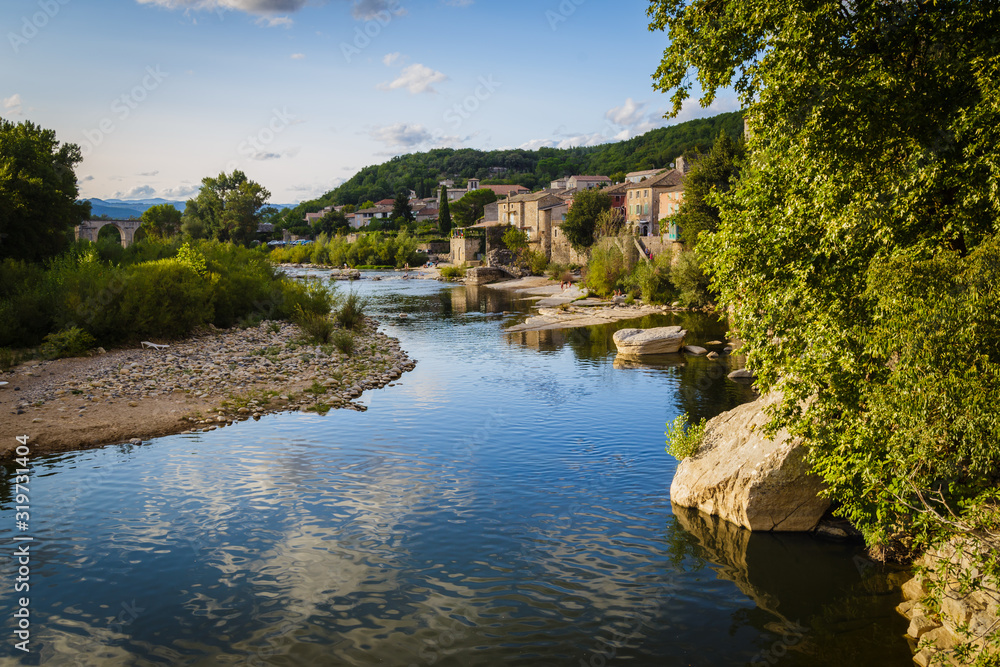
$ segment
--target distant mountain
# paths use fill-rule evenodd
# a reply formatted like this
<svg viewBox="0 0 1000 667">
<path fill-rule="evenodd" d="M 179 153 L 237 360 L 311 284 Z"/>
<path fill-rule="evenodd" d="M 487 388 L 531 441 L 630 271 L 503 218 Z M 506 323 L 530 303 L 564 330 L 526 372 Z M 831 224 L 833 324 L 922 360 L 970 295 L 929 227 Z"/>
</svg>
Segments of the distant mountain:
<svg viewBox="0 0 1000 667">
<path fill-rule="evenodd" d="M 114 219 L 139 219 L 145 211 L 153 206 L 164 204 L 170 204 L 183 213 L 186 207 L 186 202 L 156 198 L 132 200 L 90 198 L 82 201 L 89 201 L 91 205 L 91 215 L 95 218 L 102 216 L 107 216 Z M 295 206 L 295 204 L 268 204 L 272 207 L 281 210 Z"/>
<path fill-rule="evenodd" d="M 160 198 L 136 200 L 124 200 L 114 199 L 104 200 L 96 198 L 92 198 L 82 201 L 90 201 L 92 217 L 107 216 L 116 219 L 137 219 L 150 207 L 161 204 L 170 204 L 183 213 L 187 202 L 165 200 Z"/>
</svg>

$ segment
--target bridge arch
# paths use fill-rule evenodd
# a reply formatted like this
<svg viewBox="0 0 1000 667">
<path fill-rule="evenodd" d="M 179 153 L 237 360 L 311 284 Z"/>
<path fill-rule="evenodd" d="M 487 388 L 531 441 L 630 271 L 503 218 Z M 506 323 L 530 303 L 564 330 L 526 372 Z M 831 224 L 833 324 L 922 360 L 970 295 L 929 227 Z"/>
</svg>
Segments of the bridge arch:
<svg viewBox="0 0 1000 667">
<path fill-rule="evenodd" d="M 101 228 L 110 225 L 116 227 L 120 234 L 122 247 L 127 247 L 136 241 L 135 236 L 142 224 L 142 220 L 88 220 L 83 222 L 75 228 L 75 235 L 76 239 L 85 239 L 90 241 L 96 243 Z"/>
</svg>

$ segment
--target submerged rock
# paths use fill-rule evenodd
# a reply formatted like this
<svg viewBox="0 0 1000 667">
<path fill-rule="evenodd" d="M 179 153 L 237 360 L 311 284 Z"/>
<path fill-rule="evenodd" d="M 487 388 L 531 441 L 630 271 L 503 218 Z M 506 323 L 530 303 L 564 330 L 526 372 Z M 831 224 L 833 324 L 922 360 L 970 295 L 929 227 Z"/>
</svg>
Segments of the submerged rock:
<svg viewBox="0 0 1000 667">
<path fill-rule="evenodd" d="M 680 326 L 672 326 L 646 329 L 622 329 L 614 333 L 613 339 L 620 354 L 630 356 L 675 353 L 679 351 L 686 333 Z"/>
<path fill-rule="evenodd" d="M 819 478 L 809 474 L 804 449 L 782 429 L 772 440 L 763 434 L 763 427 L 770 420 L 764 409 L 780 400 L 779 394 L 772 394 L 717 416 L 707 423 L 704 439 L 698 450 L 679 464 L 670 489 L 671 501 L 681 506 L 695 508 L 755 531 L 809 531 L 815 528 L 829 506 L 829 500 L 819 496 L 826 486 Z"/>
</svg>

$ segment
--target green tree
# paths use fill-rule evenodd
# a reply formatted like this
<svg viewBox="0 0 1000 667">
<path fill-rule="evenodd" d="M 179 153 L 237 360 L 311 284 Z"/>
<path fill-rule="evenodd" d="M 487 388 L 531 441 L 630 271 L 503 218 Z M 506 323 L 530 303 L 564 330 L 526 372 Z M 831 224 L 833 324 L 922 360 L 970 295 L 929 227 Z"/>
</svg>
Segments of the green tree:
<svg viewBox="0 0 1000 667">
<path fill-rule="evenodd" d="M 181 227 L 182 213 L 170 204 L 159 204 L 151 207 L 142 213 L 141 218 L 143 222 L 142 228 L 149 236 L 161 238 L 172 236 L 178 233 Z"/>
<path fill-rule="evenodd" d="M 376 207 L 374 201 L 368 200 L 361 203 L 357 210 L 364 210 Z"/>
<path fill-rule="evenodd" d="M 441 234 L 447 237 L 451 233 L 452 222 L 446 186 L 442 186 L 441 190 L 439 206 L 438 225 Z"/>
<path fill-rule="evenodd" d="M 508 249 L 517 254 L 527 248 L 528 244 L 528 238 L 527 233 L 515 227 L 510 227 L 503 233 L 502 242 Z"/>
<path fill-rule="evenodd" d="M 579 250 L 590 247 L 595 242 L 594 233 L 602 213 L 611 208 L 612 200 L 609 195 L 597 189 L 591 189 L 577 193 L 561 227 L 566 237 L 574 248 Z"/>
<path fill-rule="evenodd" d="M 347 232 L 351 228 L 345 213 L 333 210 L 327 213 L 313 225 L 313 230 L 314 234 L 324 233 L 328 235 L 342 234 Z"/>
<path fill-rule="evenodd" d="M 413 222 L 415 218 L 409 200 L 409 190 L 400 190 L 395 197 L 393 205 L 393 210 L 391 216 L 393 220 L 401 223 L 406 222 Z"/>
<path fill-rule="evenodd" d="M 217 178 L 207 177 L 202 180 L 202 187 L 196 199 L 188 202 L 182 227 L 186 234 L 195 238 L 205 236 L 246 245 L 253 241 L 262 216 L 262 210 L 270 196 L 269 191 L 247 177 L 242 171 L 236 170 L 231 174 L 221 173 Z"/>
<path fill-rule="evenodd" d="M 742 157 L 742 144 L 733 140 L 728 134 L 721 132 L 710 150 L 707 154 L 698 157 L 684 179 L 684 199 L 676 215 L 672 216 L 672 221 L 680 226 L 682 239 L 689 249 L 694 249 L 699 235 L 704 231 L 713 232 L 717 229 L 720 218 L 718 203 L 718 196 L 726 193 L 738 177 L 738 162 Z"/>
<path fill-rule="evenodd" d="M 657 0 L 650 3 L 651 28 L 669 31 L 669 44 L 654 78 L 658 89 L 671 92 L 675 114 L 697 82 L 703 90 L 702 104 L 711 103 L 720 87 L 734 86 L 746 107 L 751 140 L 738 185 L 720 199 L 719 231 L 698 238 L 722 302 L 729 307 L 761 390 L 781 389 L 785 399 L 773 422 L 805 440 L 813 469 L 827 482 L 841 513 L 858 525 L 877 554 L 908 554 L 949 528 L 929 510 L 975 525 L 980 508 L 997 506 L 995 491 L 1000 480 L 1000 382 L 1000 320 L 995 287 L 1000 277 L 1000 198 L 996 186 L 1000 168 L 1000 69 L 994 36 L 1000 31 L 1000 10 L 993 4 L 944 0 L 937 2 L 821 2 L 792 6 L 776 0 L 718 3 Z"/>
<path fill-rule="evenodd" d="M 466 194 L 452 205 L 452 210 L 456 227 L 467 227 L 475 223 L 484 216 L 484 210 L 486 205 L 497 201 L 497 196 L 491 189 L 481 188 Z"/>
<path fill-rule="evenodd" d="M 76 203 L 78 188 L 74 168 L 82 159 L 79 147 L 74 144 L 59 144 L 54 132 L 27 121 L 16 124 L 0 118 L 0 256 L 37 261 L 56 255 L 65 248 L 72 237 L 72 229 L 90 215 L 90 203 Z"/>
</svg>

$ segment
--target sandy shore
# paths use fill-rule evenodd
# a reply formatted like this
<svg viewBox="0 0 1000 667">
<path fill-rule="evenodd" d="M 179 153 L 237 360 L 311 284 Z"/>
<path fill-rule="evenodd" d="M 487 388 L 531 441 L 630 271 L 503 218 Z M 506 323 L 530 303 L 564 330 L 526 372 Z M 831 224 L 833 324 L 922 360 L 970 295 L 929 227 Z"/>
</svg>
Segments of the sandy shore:
<svg viewBox="0 0 1000 667">
<path fill-rule="evenodd" d="M 376 331 L 377 324 L 370 319 L 355 337 L 354 352 L 346 356 L 334 347 L 303 344 L 298 326 L 270 321 L 252 329 L 210 330 L 160 350 L 131 347 L 89 357 L 27 362 L 0 376 L 8 384 L 0 389 L 0 456 L 8 456 L 17 445 L 16 436 L 28 435 L 33 453 L 71 450 L 192 431 L 211 430 L 268 413 L 292 410 L 365 409 L 352 401 L 366 389 L 388 385 L 416 365 L 399 348 L 398 342 Z"/>
<path fill-rule="evenodd" d="M 653 314 L 662 314 L 676 309 L 665 306 L 644 305 L 638 304 L 626 305 L 591 297 L 576 284 L 565 289 L 555 281 L 542 277 L 527 277 L 522 279 L 489 284 L 489 288 L 514 290 L 525 295 L 525 299 L 534 300 L 539 314 L 528 318 L 523 323 L 504 329 L 505 333 L 571 328 L 606 324 Z"/>
</svg>

